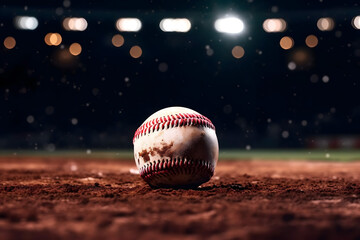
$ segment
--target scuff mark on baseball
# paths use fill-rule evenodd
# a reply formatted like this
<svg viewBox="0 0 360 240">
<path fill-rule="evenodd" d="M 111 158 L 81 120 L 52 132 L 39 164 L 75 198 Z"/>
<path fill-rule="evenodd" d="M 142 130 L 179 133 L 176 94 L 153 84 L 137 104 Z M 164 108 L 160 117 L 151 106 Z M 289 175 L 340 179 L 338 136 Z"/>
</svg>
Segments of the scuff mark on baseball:
<svg viewBox="0 0 360 240">
<path fill-rule="evenodd" d="M 191 188 L 196 187 L 209 180 L 213 176 L 218 159 L 219 148 L 214 126 L 210 120 L 196 111 L 183 107 L 170 107 L 161 110 L 153 114 L 145 120 L 135 133 L 133 141 L 134 147 L 134 157 L 141 176 L 150 186 L 155 187 Z"/>
<path fill-rule="evenodd" d="M 160 157 L 164 157 L 166 156 L 171 157 L 172 155 L 171 149 L 174 143 L 175 142 L 170 142 L 172 143 L 168 144 L 164 142 L 160 142 L 161 146 L 159 147 L 154 147 L 147 149 L 141 150 L 143 151 L 139 153 L 139 157 L 143 158 L 145 162 L 151 161 L 150 160 L 150 156 L 155 156 L 157 153 Z"/>
</svg>

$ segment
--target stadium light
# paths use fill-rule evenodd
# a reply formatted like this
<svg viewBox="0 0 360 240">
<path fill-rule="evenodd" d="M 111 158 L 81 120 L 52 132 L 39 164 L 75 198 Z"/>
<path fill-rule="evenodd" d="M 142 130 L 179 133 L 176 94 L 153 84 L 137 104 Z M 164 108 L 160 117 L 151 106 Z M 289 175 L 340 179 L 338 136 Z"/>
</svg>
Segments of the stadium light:
<svg viewBox="0 0 360 240">
<path fill-rule="evenodd" d="M 228 17 L 224 18 L 221 18 L 216 20 L 214 25 L 216 30 L 219 32 L 234 34 L 236 34 L 241 33 L 244 29 L 244 24 L 242 20 L 238 18 L 234 17 Z"/>
<path fill-rule="evenodd" d="M 166 19 L 162 19 L 159 25 L 161 30 L 164 32 L 188 32 L 191 28 L 191 23 L 188 19 L 184 18 L 179 18 L 175 19 L 169 18 L 164 18 Z"/>
<path fill-rule="evenodd" d="M 5 38 L 3 43 L 5 48 L 9 49 L 13 49 L 16 45 L 16 41 L 14 37 L 10 36 L 9 36 Z"/>
<path fill-rule="evenodd" d="M 63 21 L 63 26 L 65 30 L 70 31 L 83 31 L 87 29 L 88 24 L 86 20 L 87 19 L 81 18 L 65 18 Z"/>
<path fill-rule="evenodd" d="M 82 50 L 82 48 L 80 44 L 78 43 L 72 43 L 69 48 L 69 51 L 71 55 L 76 56 L 80 54 Z"/>
<path fill-rule="evenodd" d="M 319 30 L 324 31 L 329 31 L 333 30 L 333 29 L 335 25 L 334 20 L 331 18 L 320 18 L 317 22 L 317 28 L 318 26 Z"/>
<path fill-rule="evenodd" d="M 142 53 L 142 50 L 140 46 L 135 46 L 131 47 L 131 48 L 129 52 L 131 56 L 132 57 L 136 59 L 137 58 L 141 57 Z"/>
<path fill-rule="evenodd" d="M 239 46 L 235 46 L 232 50 L 232 53 L 233 57 L 239 59 L 243 57 L 245 53 L 245 51 L 243 47 Z"/>
<path fill-rule="evenodd" d="M 35 30 L 38 26 L 38 21 L 35 17 L 29 16 L 19 16 L 15 18 L 15 27 L 22 30 Z"/>
<path fill-rule="evenodd" d="M 119 31 L 126 32 L 137 32 L 141 29 L 142 25 L 142 24 L 140 20 L 136 18 L 119 18 L 116 23 L 116 27 Z"/>
<path fill-rule="evenodd" d="M 360 29 L 360 16 L 357 16 L 353 18 L 352 23 L 353 27 L 356 29 Z"/>
<path fill-rule="evenodd" d="M 305 42 L 308 47 L 313 48 L 317 46 L 318 44 L 318 38 L 314 35 L 310 35 L 306 37 Z"/>
<path fill-rule="evenodd" d="M 58 33 L 48 33 L 44 38 L 45 43 L 50 46 L 57 46 L 61 44 L 62 40 L 62 36 Z"/>
<path fill-rule="evenodd" d="M 282 32 L 286 30 L 287 24 L 285 20 L 280 18 L 278 19 L 275 18 L 271 19 L 266 19 L 263 23 L 263 27 L 264 31 L 269 32 Z"/>
<path fill-rule="evenodd" d="M 113 45 L 116 47 L 120 47 L 124 44 L 124 40 L 125 41 L 123 36 L 119 34 L 115 34 L 112 38 L 112 40 L 111 40 Z"/>
<path fill-rule="evenodd" d="M 282 37 L 279 43 L 281 47 L 282 48 L 286 50 L 291 49 L 294 45 L 294 41 L 291 37 L 287 36 L 283 36 L 285 37 Z"/>
</svg>

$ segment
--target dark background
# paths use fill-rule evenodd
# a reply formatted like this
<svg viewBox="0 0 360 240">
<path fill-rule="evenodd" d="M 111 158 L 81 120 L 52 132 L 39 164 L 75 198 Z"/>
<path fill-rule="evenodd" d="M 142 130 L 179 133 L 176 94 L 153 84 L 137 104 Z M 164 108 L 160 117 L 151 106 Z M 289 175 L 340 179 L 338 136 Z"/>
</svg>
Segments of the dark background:
<svg viewBox="0 0 360 240">
<path fill-rule="evenodd" d="M 0 1 L 0 41 L 11 35 L 17 40 L 16 48 L 9 50 L 0 45 L 0 148 L 5 149 L 45 149 L 132 148 L 132 136 L 139 125 L 154 112 L 167 106 L 183 106 L 191 108 L 210 118 L 216 127 L 221 148 L 282 148 L 309 147 L 311 141 L 319 137 L 357 137 L 360 132 L 360 31 L 352 28 L 351 19 L 360 13 L 358 1 L 249 1 L 71 1 L 69 7 L 61 1 Z M 136 33 L 120 33 L 125 39 L 125 44 L 118 49 L 111 44 L 112 35 L 119 33 L 115 27 L 115 21 L 121 17 L 138 17 L 143 25 L 141 31 Z M 214 21 L 226 13 L 240 17 L 245 22 L 245 31 L 237 36 L 215 32 Z M 164 33 L 158 26 L 161 19 L 166 17 L 185 17 L 191 20 L 192 28 L 188 33 Z M 288 23 L 287 31 L 280 33 L 267 33 L 261 28 L 265 18 L 283 17 Z M 83 17 L 89 22 L 85 32 L 69 32 L 62 29 L 62 20 L 66 17 Z M 33 31 L 17 30 L 13 24 L 14 16 L 35 16 L 39 21 L 39 27 Z M 74 42 L 82 44 L 82 53 L 65 63 L 58 60 L 59 52 Z M 320 17 L 332 17 L 335 21 L 335 28 L 328 32 L 321 32 L 315 24 Z M 63 39 L 61 46 L 46 46 L 44 36 L 49 32 L 59 32 Z M 299 50 L 307 55 L 306 64 L 299 64 L 295 70 L 289 70 L 288 65 Z M 283 50 L 278 43 L 283 36 L 291 36 L 296 43 L 291 50 Z M 305 38 L 310 34 L 316 35 L 320 41 L 316 48 L 308 48 L 305 44 Z M 140 58 L 134 59 L 129 54 L 129 48 L 138 44 L 144 52 Z M 239 60 L 232 56 L 231 51 L 237 44 L 245 49 L 245 56 Z M 159 71 L 159 65 L 168 67 L 166 72 Z M 328 84 L 321 81 L 324 76 L 330 77 Z M 213 50 L 211 57 L 206 53 L 209 48 Z M 35 119 L 29 123 L 29 116 Z"/>
</svg>

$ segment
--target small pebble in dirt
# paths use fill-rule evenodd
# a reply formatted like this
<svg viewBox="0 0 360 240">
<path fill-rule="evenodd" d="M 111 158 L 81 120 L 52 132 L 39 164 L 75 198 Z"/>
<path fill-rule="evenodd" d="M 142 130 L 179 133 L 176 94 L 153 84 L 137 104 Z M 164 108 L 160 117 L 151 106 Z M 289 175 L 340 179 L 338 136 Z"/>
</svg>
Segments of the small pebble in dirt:
<svg viewBox="0 0 360 240">
<path fill-rule="evenodd" d="M 94 185 L 95 187 L 99 187 L 101 185 L 97 182 L 95 182 Z"/>
</svg>

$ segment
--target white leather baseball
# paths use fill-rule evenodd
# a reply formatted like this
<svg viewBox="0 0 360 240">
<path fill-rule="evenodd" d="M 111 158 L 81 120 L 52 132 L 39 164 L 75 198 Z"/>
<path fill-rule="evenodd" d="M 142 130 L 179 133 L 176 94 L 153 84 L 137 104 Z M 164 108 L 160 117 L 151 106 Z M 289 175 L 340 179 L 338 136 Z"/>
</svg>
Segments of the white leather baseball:
<svg viewBox="0 0 360 240">
<path fill-rule="evenodd" d="M 213 175 L 218 159 L 219 148 L 214 126 L 209 119 L 195 111 L 184 107 L 170 107 L 158 111 L 145 120 L 135 133 L 133 141 L 134 147 L 134 157 L 141 176 L 150 186 L 157 187 L 196 187 L 205 182 L 209 181 Z"/>
</svg>

